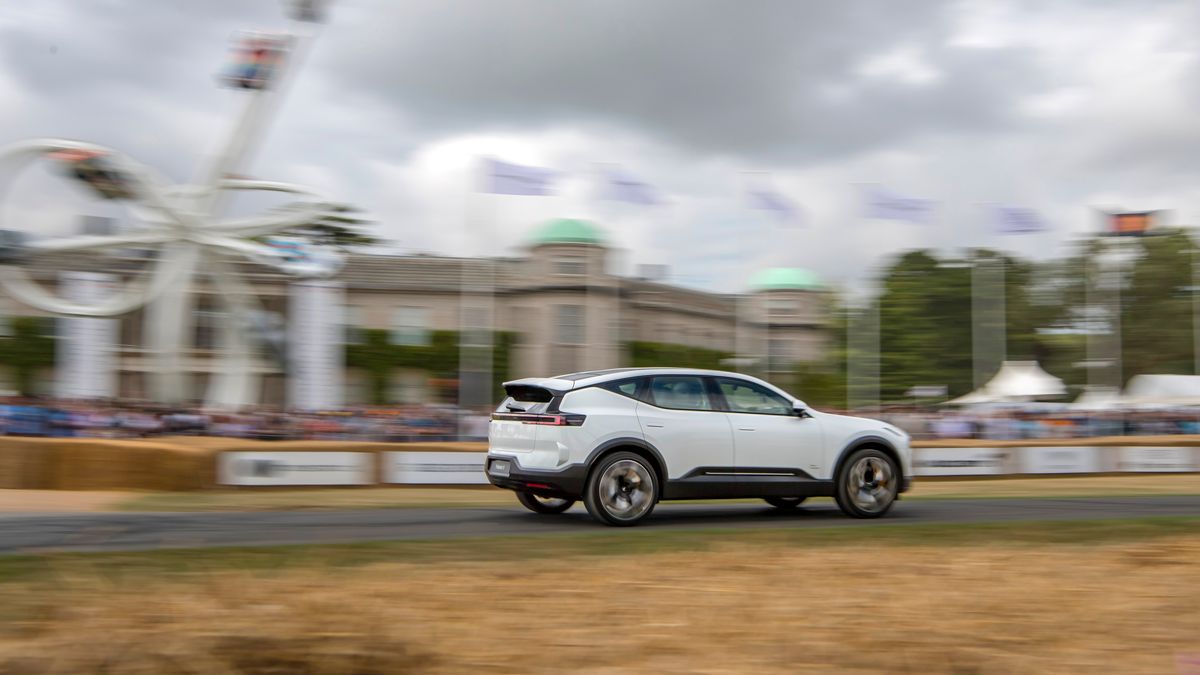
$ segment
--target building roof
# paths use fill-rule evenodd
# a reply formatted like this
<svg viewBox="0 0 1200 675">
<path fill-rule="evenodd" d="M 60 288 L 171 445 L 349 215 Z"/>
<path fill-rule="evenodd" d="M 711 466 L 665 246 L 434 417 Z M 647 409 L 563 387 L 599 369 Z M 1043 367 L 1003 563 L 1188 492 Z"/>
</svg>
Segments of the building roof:
<svg viewBox="0 0 1200 675">
<path fill-rule="evenodd" d="M 801 268 L 780 268 L 768 268 L 756 275 L 751 282 L 752 287 L 758 290 L 816 290 L 823 289 L 824 285 L 815 273 Z"/>
<path fill-rule="evenodd" d="M 547 222 L 536 230 L 530 238 L 531 244 L 535 246 L 563 243 L 574 243 L 599 245 L 604 243 L 604 237 L 599 227 L 587 221 L 575 219 L 558 219 Z"/>
</svg>

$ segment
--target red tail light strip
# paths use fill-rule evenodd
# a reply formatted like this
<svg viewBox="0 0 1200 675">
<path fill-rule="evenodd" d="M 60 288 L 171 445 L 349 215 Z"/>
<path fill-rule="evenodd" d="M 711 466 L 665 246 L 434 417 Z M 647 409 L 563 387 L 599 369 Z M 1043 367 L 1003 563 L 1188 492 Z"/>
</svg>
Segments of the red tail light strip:
<svg viewBox="0 0 1200 675">
<path fill-rule="evenodd" d="M 586 419 L 586 415 L 569 413 L 553 414 L 511 413 L 494 412 L 491 417 L 492 420 L 501 421 L 515 421 L 527 424 L 554 426 L 581 426 Z"/>
</svg>

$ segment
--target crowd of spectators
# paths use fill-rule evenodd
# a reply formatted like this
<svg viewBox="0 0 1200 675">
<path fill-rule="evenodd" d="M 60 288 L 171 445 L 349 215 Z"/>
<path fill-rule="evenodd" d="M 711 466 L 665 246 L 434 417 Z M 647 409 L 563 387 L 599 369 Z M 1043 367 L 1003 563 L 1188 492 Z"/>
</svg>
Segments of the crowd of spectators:
<svg viewBox="0 0 1200 675">
<path fill-rule="evenodd" d="M 485 440 L 490 411 L 469 411 L 445 404 L 409 404 L 381 407 L 363 407 L 317 412 L 259 408 L 234 413 L 129 402 L 0 398 L 0 433 L 7 435 L 57 437 L 139 438 L 179 435 L 204 435 L 266 440 L 349 440 L 398 442 L 428 440 Z M 1200 410 L 1083 412 L 1077 411 L 1009 408 L 986 410 L 960 410 L 907 407 L 894 407 L 879 411 L 857 411 L 852 413 L 882 419 L 908 432 L 914 439 L 986 439 L 990 440 L 1067 438 L 1124 435 L 1200 434 Z"/>
<path fill-rule="evenodd" d="M 450 405 L 400 405 L 385 407 L 365 407 L 315 412 L 263 408 L 233 412 L 226 412 L 111 401 L 100 402 L 10 398 L 0 400 L 0 433 L 7 435 L 53 437 L 132 438 L 188 435 L 204 435 L 266 440 L 349 440 L 402 442 L 406 441 L 479 440 L 486 438 L 488 411 L 465 411 Z"/>
<path fill-rule="evenodd" d="M 1114 436 L 1200 434 L 1200 409 L 1184 410 L 1119 410 L 1095 412 L 1009 408 L 986 410 L 935 410 L 910 408 L 887 410 L 874 415 L 904 430 L 916 439 L 981 439 L 996 440 L 1070 438 Z"/>
</svg>

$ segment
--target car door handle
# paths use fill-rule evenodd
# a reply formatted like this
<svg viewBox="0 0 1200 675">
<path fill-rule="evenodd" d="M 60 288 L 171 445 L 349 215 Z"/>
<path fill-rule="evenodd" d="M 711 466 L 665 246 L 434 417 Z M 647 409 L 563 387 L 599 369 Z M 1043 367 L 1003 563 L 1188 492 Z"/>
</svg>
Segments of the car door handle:
<svg viewBox="0 0 1200 675">
<path fill-rule="evenodd" d="M 656 428 L 663 428 L 664 425 L 660 424 L 656 424 L 648 423 L 646 425 L 647 427 Z"/>
<path fill-rule="evenodd" d="M 741 427 L 738 428 L 739 431 L 748 431 L 752 432 L 755 431 L 755 428 Z"/>
</svg>

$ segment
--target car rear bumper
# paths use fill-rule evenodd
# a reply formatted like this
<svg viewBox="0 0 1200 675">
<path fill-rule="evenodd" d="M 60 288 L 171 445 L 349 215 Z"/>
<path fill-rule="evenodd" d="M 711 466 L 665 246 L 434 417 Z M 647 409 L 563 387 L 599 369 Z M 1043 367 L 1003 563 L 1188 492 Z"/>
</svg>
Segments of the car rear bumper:
<svg viewBox="0 0 1200 675">
<path fill-rule="evenodd" d="M 587 477 L 587 467 L 583 464 L 571 464 L 555 470 L 529 469 L 521 467 L 517 458 L 509 455 L 488 455 L 485 465 L 485 473 L 489 481 L 495 486 L 516 491 L 527 491 L 543 496 L 576 499 L 582 498 Z M 511 467 L 508 476 L 498 476 L 492 474 L 492 463 L 497 460 L 509 461 Z"/>
</svg>

